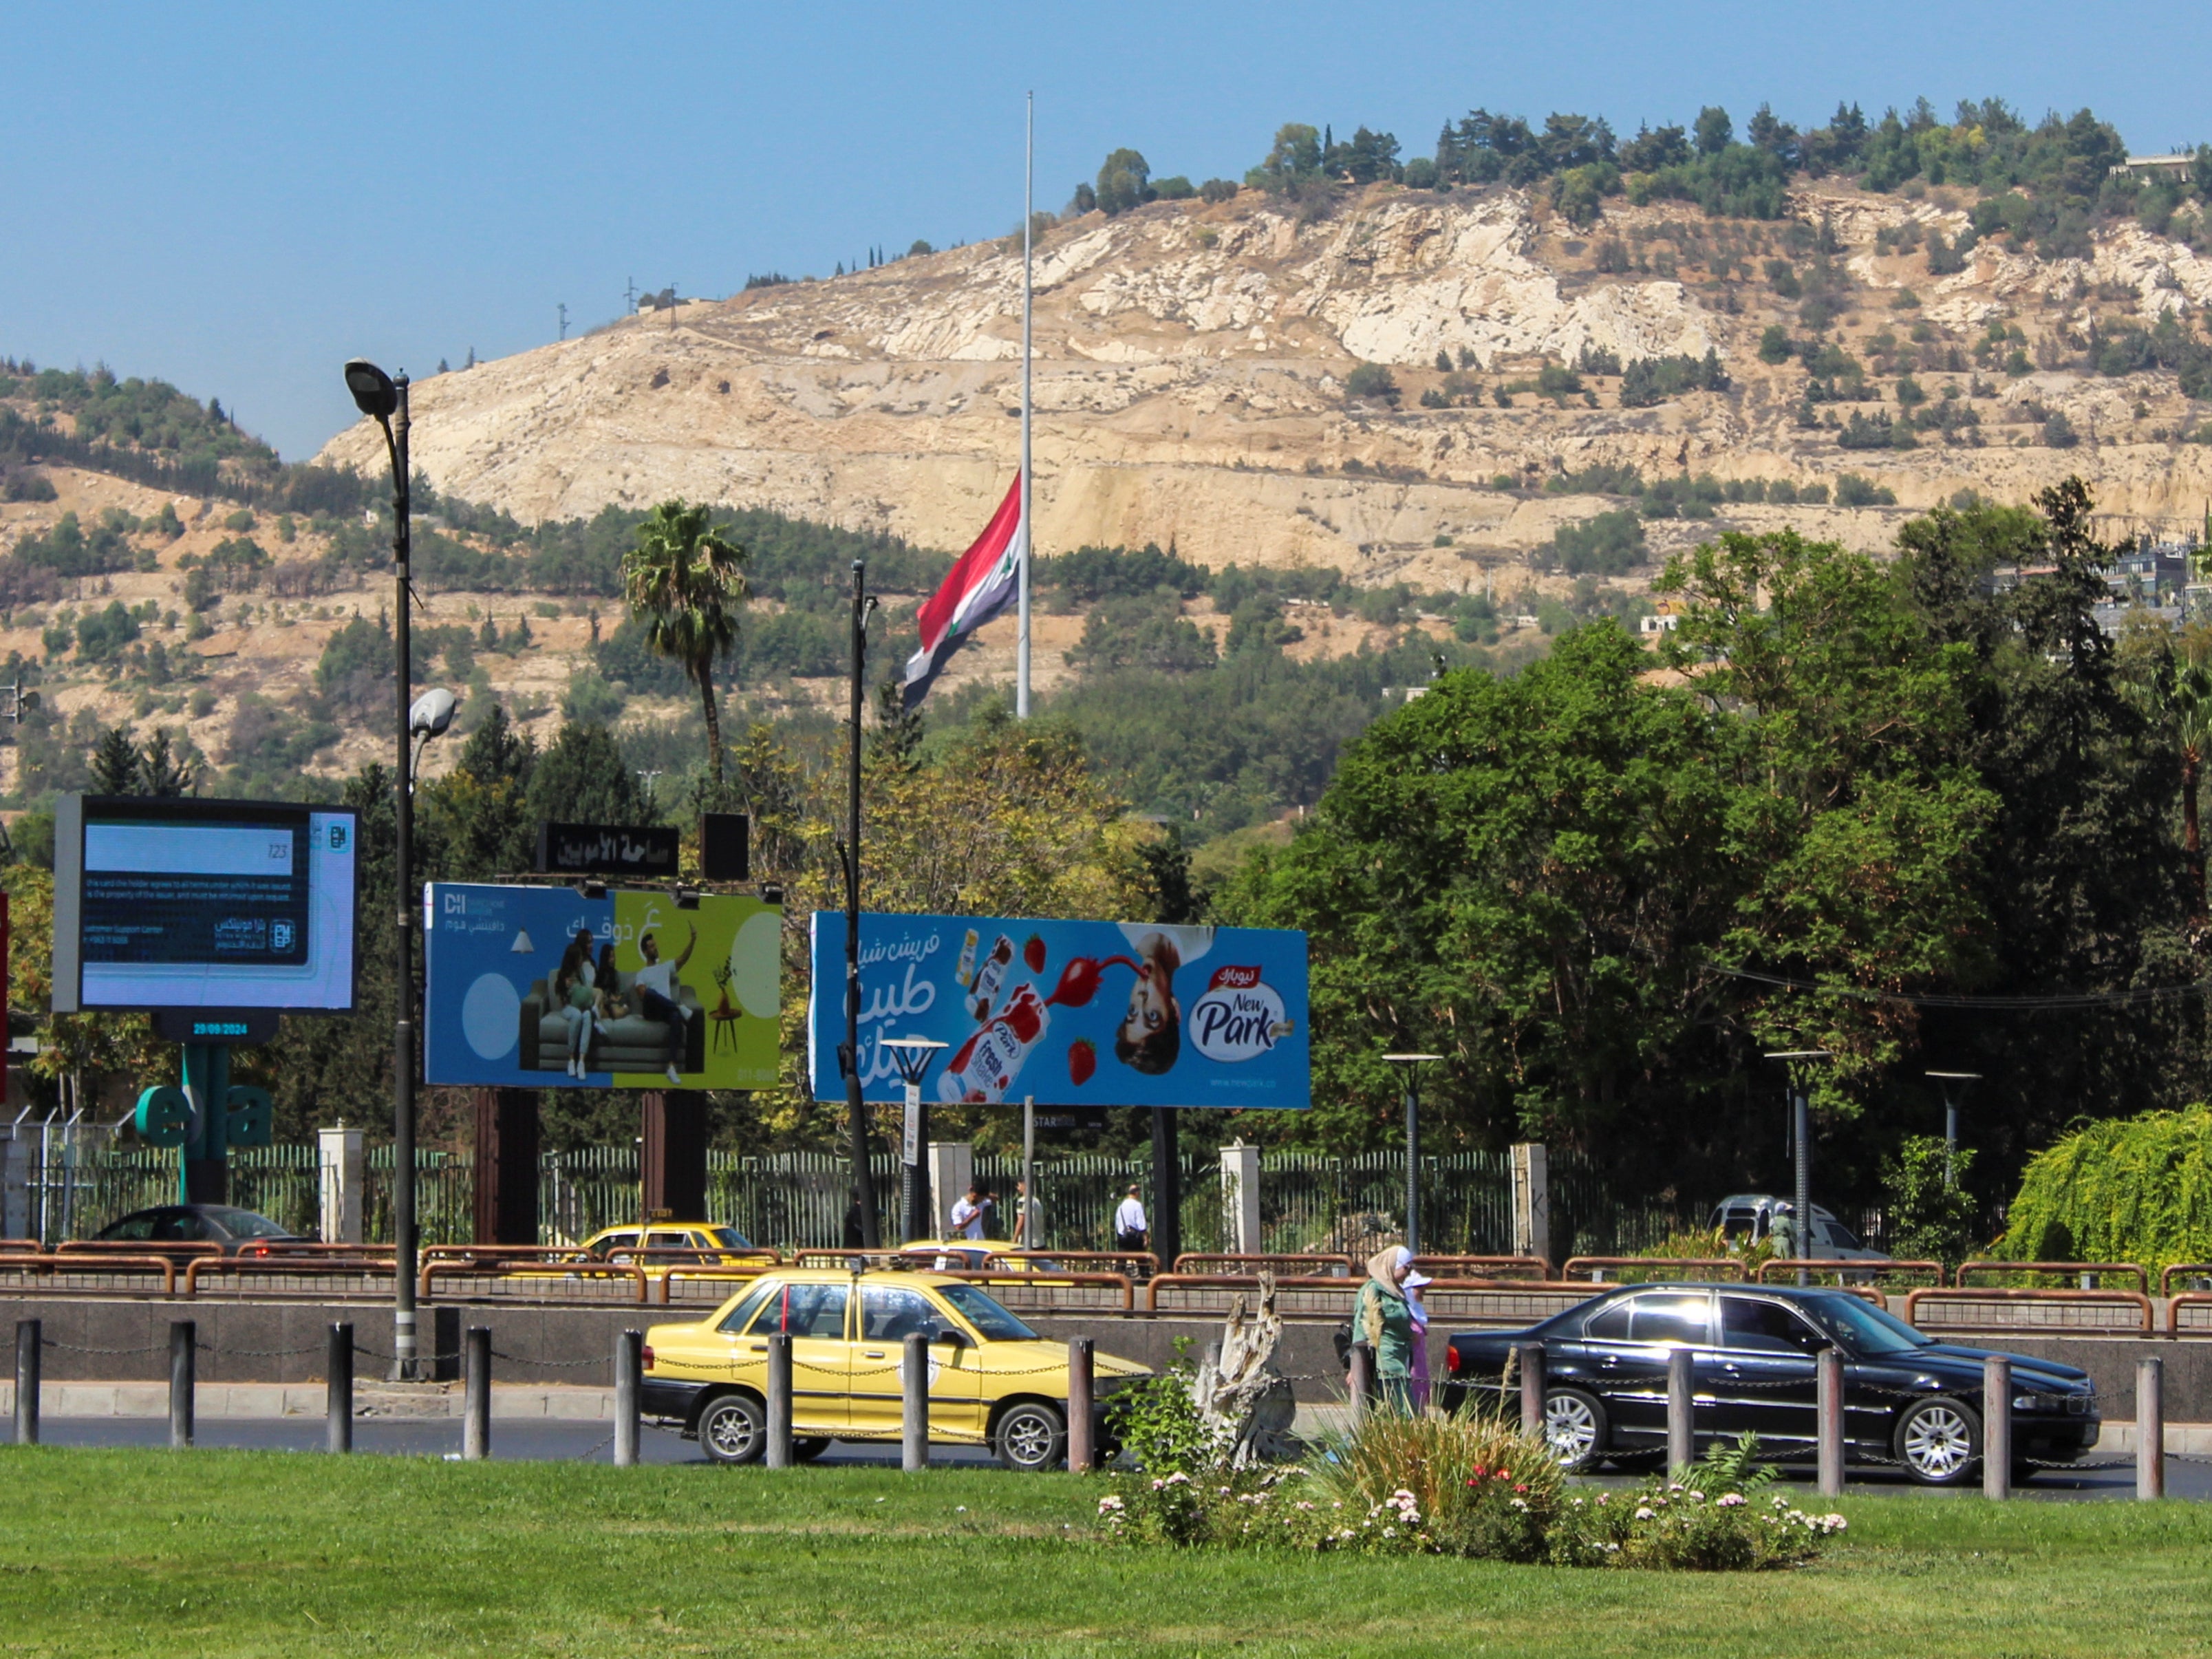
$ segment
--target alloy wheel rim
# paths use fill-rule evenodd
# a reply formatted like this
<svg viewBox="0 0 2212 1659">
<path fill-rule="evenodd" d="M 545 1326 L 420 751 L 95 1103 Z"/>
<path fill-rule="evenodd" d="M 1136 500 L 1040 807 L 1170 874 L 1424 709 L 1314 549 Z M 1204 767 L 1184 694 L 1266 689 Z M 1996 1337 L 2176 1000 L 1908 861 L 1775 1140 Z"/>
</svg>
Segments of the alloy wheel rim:
<svg viewBox="0 0 2212 1659">
<path fill-rule="evenodd" d="M 1546 1402 L 1546 1439 L 1556 1459 L 1563 1463 L 1572 1463 L 1586 1456 L 1595 1445 L 1597 1428 L 1593 1416 L 1586 1404 L 1570 1396 L 1559 1396 Z"/>
<path fill-rule="evenodd" d="M 1917 1472 L 1933 1477 L 1946 1477 L 1957 1474 L 1969 1461 L 1972 1447 L 1971 1433 L 1963 1418 L 1948 1407 L 1934 1406 L 1917 1413 L 1908 1428 L 1905 1449 L 1907 1460 Z"/>
<path fill-rule="evenodd" d="M 1005 1437 L 1007 1447 L 1016 1461 L 1024 1463 L 1041 1462 L 1048 1454 L 1053 1436 L 1051 1425 L 1038 1413 L 1024 1412 L 1017 1415 L 1008 1425 Z"/>
<path fill-rule="evenodd" d="M 730 1407 L 713 1412 L 708 1426 L 709 1437 L 716 1451 L 732 1458 L 741 1458 L 750 1448 L 754 1437 L 752 1421 L 740 1407 Z"/>
</svg>

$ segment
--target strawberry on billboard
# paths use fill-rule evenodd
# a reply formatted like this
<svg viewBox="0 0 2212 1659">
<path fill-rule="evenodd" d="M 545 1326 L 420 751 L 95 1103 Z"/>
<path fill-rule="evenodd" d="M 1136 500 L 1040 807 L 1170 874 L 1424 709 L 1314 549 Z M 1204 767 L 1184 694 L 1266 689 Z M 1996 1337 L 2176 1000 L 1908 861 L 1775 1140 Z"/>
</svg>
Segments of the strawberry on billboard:
<svg viewBox="0 0 2212 1659">
<path fill-rule="evenodd" d="M 1039 1105 L 1304 1109 L 1310 1105 L 1306 935 L 1291 931 L 866 913 L 861 916 L 859 1072 L 867 1099 L 893 1103 L 902 1097 L 898 1068 L 883 1038 L 936 1039 L 921 1086 L 932 1103 L 996 1103 L 1033 1097 Z M 815 1097 L 842 1102 L 847 1091 L 837 1054 L 845 1032 L 845 915 L 824 910 L 812 916 L 810 1060 Z"/>
</svg>

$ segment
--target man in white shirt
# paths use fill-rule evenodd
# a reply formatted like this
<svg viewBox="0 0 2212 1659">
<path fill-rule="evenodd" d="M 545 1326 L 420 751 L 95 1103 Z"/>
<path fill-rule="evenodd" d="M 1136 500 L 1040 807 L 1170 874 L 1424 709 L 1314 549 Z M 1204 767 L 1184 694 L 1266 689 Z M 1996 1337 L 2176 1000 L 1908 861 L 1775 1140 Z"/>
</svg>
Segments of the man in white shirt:
<svg viewBox="0 0 2212 1659">
<path fill-rule="evenodd" d="M 957 1201 L 951 1212 L 951 1224 L 955 1234 L 979 1241 L 984 1237 L 983 1221 L 984 1212 L 979 1187 L 970 1186 L 963 1198 Z"/>
<path fill-rule="evenodd" d="M 656 937 L 649 932 L 640 936 L 639 949 L 646 964 L 633 974 L 630 987 L 642 1017 L 665 1024 L 669 1031 L 669 1058 L 665 1072 L 671 1084 L 682 1085 L 682 1074 L 676 1061 L 686 1052 L 685 1025 L 692 1012 L 677 1000 L 675 975 L 688 961 L 696 945 L 696 927 L 694 924 L 684 950 L 673 963 L 661 961 Z"/>
<path fill-rule="evenodd" d="M 1140 1188 L 1133 1183 L 1127 1189 L 1127 1195 L 1117 1208 L 1115 1218 L 1115 1249 L 1125 1251 L 1142 1251 L 1147 1248 L 1148 1224 L 1146 1214 L 1139 1196 Z"/>
</svg>

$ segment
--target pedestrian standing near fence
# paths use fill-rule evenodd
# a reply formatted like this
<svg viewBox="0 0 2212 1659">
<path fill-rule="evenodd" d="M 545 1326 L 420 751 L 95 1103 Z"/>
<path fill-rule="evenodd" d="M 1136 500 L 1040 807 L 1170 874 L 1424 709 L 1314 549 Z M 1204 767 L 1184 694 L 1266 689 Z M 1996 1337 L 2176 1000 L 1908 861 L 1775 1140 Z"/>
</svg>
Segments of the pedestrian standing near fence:
<svg viewBox="0 0 2212 1659">
<path fill-rule="evenodd" d="M 984 1237 L 982 1194 L 978 1187 L 970 1185 L 963 1198 L 955 1203 L 950 1213 L 950 1221 L 952 1235 L 981 1241 Z"/>
<path fill-rule="evenodd" d="M 1374 1373 L 1381 1401 L 1401 1413 L 1409 1410 L 1414 1325 L 1403 1285 L 1412 1269 L 1413 1254 L 1401 1246 L 1392 1246 L 1377 1252 L 1367 1263 L 1368 1278 L 1362 1285 L 1352 1311 L 1352 1341 L 1368 1346 L 1374 1354 Z"/>
<path fill-rule="evenodd" d="M 1115 1249 L 1124 1252 L 1140 1252 L 1147 1249 L 1149 1232 L 1147 1215 L 1140 1199 L 1140 1187 L 1133 1182 L 1127 1188 L 1127 1194 L 1115 1212 Z"/>
<path fill-rule="evenodd" d="M 1041 1202 L 1030 1195 L 1026 1181 L 1018 1181 L 1016 1184 L 1018 1198 L 1013 1242 L 1024 1250 L 1033 1250 L 1043 1248 L 1044 1233 Z"/>
</svg>

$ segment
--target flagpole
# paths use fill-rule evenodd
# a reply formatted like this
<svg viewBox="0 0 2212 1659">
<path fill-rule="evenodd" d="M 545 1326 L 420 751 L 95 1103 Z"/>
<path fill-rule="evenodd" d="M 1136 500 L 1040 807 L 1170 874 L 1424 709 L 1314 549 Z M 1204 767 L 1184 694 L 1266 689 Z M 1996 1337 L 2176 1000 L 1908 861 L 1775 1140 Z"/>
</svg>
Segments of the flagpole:
<svg viewBox="0 0 2212 1659">
<path fill-rule="evenodd" d="M 1025 720 L 1030 713 L 1030 563 L 1033 550 L 1031 454 L 1031 356 L 1034 118 L 1034 91 L 1027 94 L 1025 127 L 1020 488 L 1021 491 L 1020 524 L 1023 540 L 1018 574 L 1018 617 L 1017 678 L 1017 716 Z"/>
</svg>

